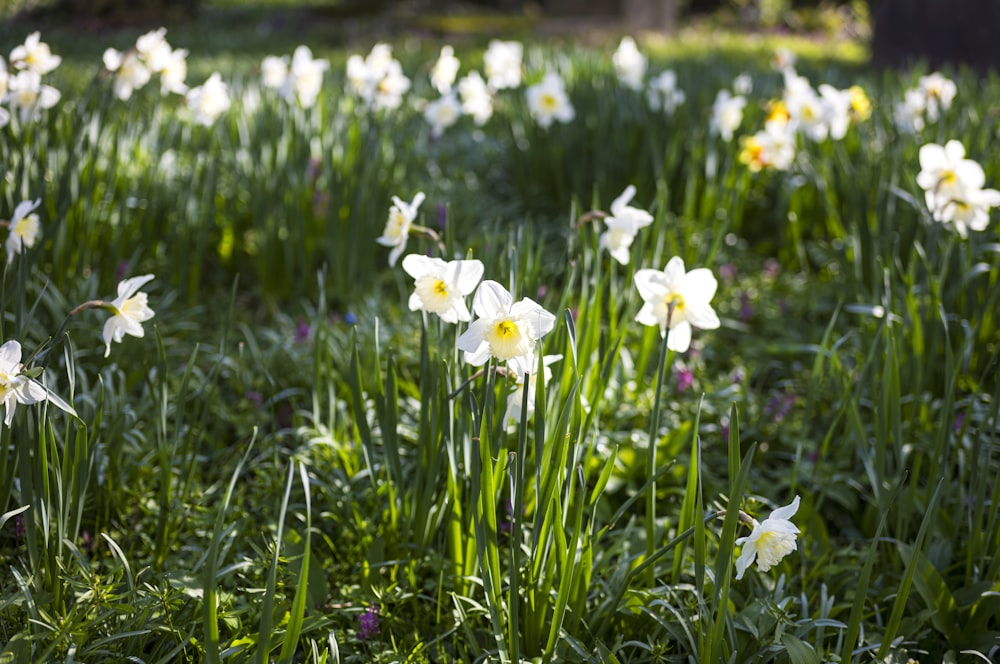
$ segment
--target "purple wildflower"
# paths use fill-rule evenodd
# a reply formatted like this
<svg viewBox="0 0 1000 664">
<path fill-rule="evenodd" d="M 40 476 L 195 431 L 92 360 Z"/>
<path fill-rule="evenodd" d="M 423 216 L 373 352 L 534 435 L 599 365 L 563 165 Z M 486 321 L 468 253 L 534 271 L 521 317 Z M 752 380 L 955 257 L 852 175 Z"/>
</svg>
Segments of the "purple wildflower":
<svg viewBox="0 0 1000 664">
<path fill-rule="evenodd" d="M 294 338 L 296 343 L 304 343 L 309 339 L 310 331 L 310 326 L 304 319 L 298 319 Z"/>
<path fill-rule="evenodd" d="M 740 296 L 740 320 L 745 323 L 747 323 L 753 318 L 754 312 L 750 301 L 750 297 L 748 293 L 744 292 Z"/>
<path fill-rule="evenodd" d="M 683 392 L 690 388 L 693 385 L 694 375 L 692 370 L 685 367 L 680 367 L 677 372 L 677 392 Z"/>
<path fill-rule="evenodd" d="M 378 635 L 380 632 L 379 605 L 371 604 L 367 610 L 359 616 L 359 625 L 357 633 L 358 640 L 366 640 Z"/>
<path fill-rule="evenodd" d="M 244 394 L 246 398 L 257 406 L 261 406 L 263 402 L 262 394 L 256 391 L 248 391 Z"/>
</svg>

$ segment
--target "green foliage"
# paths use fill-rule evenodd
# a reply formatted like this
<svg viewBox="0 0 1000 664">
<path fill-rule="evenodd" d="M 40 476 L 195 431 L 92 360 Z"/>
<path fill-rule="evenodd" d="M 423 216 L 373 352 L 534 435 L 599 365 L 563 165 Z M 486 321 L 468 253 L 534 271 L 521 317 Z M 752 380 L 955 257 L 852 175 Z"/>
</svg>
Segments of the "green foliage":
<svg viewBox="0 0 1000 664">
<path fill-rule="evenodd" d="M 530 42 L 525 59 L 528 85 L 555 69 L 565 76 L 577 119 L 542 130 L 531 117 L 521 90 L 499 92 L 495 116 L 480 129 L 467 117 L 433 141 L 417 109 L 373 113 L 346 91 L 340 52 L 315 108 L 289 103 L 255 79 L 260 53 L 225 70 L 235 105 L 208 128 L 190 123 L 182 102 L 146 88 L 120 103 L 94 59 L 67 63 L 88 82 L 35 122 L 1 128 L 0 216 L 25 199 L 42 199 L 40 242 L 7 266 L 0 292 L 3 338 L 21 341 L 25 373 L 49 388 L 48 402 L 18 405 L 11 425 L 0 430 L 0 557 L 9 571 L 0 593 L 1 661 L 71 660 L 388 662 L 393 661 L 853 661 L 995 657 L 1000 623 L 1000 490 L 996 431 L 1000 430 L 1000 257 L 994 227 L 961 240 L 930 218 L 914 180 L 921 143 L 960 139 L 994 184 L 1000 174 L 987 115 L 1000 83 L 956 73 L 961 97 L 919 137 L 897 131 L 891 107 L 911 81 L 807 57 L 798 66 L 815 83 L 862 84 L 875 102 L 875 114 L 840 141 L 800 142 L 794 172 L 748 171 L 737 147 L 710 133 L 705 111 L 744 69 L 754 76 L 743 132 L 759 126 L 782 83 L 758 45 L 741 61 L 666 44 L 651 67 L 674 69 L 688 100 L 672 116 L 651 112 L 643 96 L 619 84 L 606 51 Z M 557 322 L 537 353 L 563 356 L 521 392 L 501 362 L 471 368 L 455 345 L 461 330 L 428 313 L 405 311 L 412 284 L 376 243 L 394 194 L 408 200 L 419 190 L 428 194 L 409 250 L 447 258 L 476 257 L 491 278 L 555 311 Z M 719 274 L 719 330 L 698 332 L 688 353 L 669 351 L 668 338 L 633 322 L 642 301 L 632 281 L 638 268 L 661 268 L 672 255 Z M 739 536 L 797 494 L 797 549 L 771 570 L 733 577 Z M 147 273 L 154 318 L 103 357 L 100 328 L 108 311 L 79 304 L 109 299 L 121 276 Z M 613 262 L 601 247 L 602 213 L 629 183 L 654 220 L 636 236 L 628 266 Z M 436 44 L 399 52 L 418 96 L 430 97 L 425 73 Z M 480 62 L 478 44 L 459 46 L 462 62 Z M 507 423 L 506 403 L 520 399 L 521 421 Z"/>
</svg>

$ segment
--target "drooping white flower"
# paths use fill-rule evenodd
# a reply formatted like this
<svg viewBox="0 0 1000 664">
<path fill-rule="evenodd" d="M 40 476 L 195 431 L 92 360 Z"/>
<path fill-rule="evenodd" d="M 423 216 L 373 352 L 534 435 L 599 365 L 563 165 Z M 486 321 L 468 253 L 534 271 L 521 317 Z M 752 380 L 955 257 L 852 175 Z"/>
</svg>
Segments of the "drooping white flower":
<svg viewBox="0 0 1000 664">
<path fill-rule="evenodd" d="M 278 56 L 268 55 L 262 60 L 261 67 L 261 84 L 266 88 L 278 90 L 284 86 L 289 73 L 289 56 Z M 351 56 L 357 59 L 355 64 L 360 63 L 363 68 L 363 62 L 359 56 Z"/>
<path fill-rule="evenodd" d="M 449 45 L 444 45 L 441 49 L 438 59 L 433 67 L 430 75 L 432 86 L 443 96 L 450 92 L 455 81 L 460 67 L 460 63 L 457 57 L 455 57 L 453 47 Z"/>
<path fill-rule="evenodd" d="M 686 352 L 690 345 L 692 326 L 704 329 L 714 329 L 720 327 L 720 322 L 710 302 L 717 289 L 717 280 L 708 268 L 699 268 L 686 272 L 683 260 L 679 257 L 673 257 L 662 272 L 654 269 L 641 269 L 634 274 L 634 282 L 644 302 L 635 319 L 641 324 L 660 327 L 661 335 L 666 334 L 669 325 L 670 332 L 667 344 L 668 348 L 677 352 Z"/>
<path fill-rule="evenodd" d="M 314 105 L 321 89 L 324 72 L 330 67 L 327 59 L 314 59 L 309 46 L 299 45 L 293 53 L 288 74 L 281 88 L 286 99 L 297 98 L 302 107 L 309 108 Z"/>
<path fill-rule="evenodd" d="M 530 113 L 542 128 L 549 128 L 554 121 L 567 123 L 573 120 L 575 116 L 575 111 L 566 92 L 562 78 L 556 72 L 548 72 L 540 83 L 529 87 L 526 92 Z"/>
<path fill-rule="evenodd" d="M 484 66 L 488 84 L 494 90 L 513 88 L 520 86 L 522 79 L 523 46 L 520 42 L 499 40 L 493 39 L 489 44 L 484 56 Z"/>
<path fill-rule="evenodd" d="M 33 212 L 40 204 L 40 200 L 22 202 L 15 208 L 13 216 L 9 223 L 9 233 L 5 243 L 8 264 L 12 262 L 15 256 L 25 249 L 33 247 L 37 239 L 40 229 L 39 215 Z"/>
<path fill-rule="evenodd" d="M 415 290 L 409 299 L 408 306 L 411 311 L 422 310 L 437 314 L 445 322 L 452 323 L 471 320 L 471 315 L 463 299 L 475 290 L 484 273 L 484 267 L 481 261 L 475 259 L 448 261 L 416 254 L 409 254 L 403 258 L 402 265 L 404 271 L 415 279 Z"/>
<path fill-rule="evenodd" d="M 383 233 L 376 241 L 380 246 L 392 247 L 388 260 L 390 266 L 394 266 L 399 257 L 405 249 L 412 223 L 416 217 L 419 207 L 425 198 L 424 192 L 418 192 L 411 203 L 405 202 L 393 195 L 393 201 Z"/>
<path fill-rule="evenodd" d="M 751 535 L 736 539 L 735 544 L 743 547 L 740 556 L 735 562 L 737 570 L 736 580 L 740 580 L 746 571 L 756 560 L 758 569 L 764 573 L 777 564 L 786 556 L 797 549 L 796 535 L 801 531 L 789 520 L 799 508 L 800 499 L 797 495 L 791 504 L 774 510 L 762 523 L 754 519 Z"/>
<path fill-rule="evenodd" d="M 174 49 L 168 54 L 159 71 L 161 79 L 161 96 L 171 93 L 185 95 L 189 89 L 185 82 L 187 74 L 187 59 L 188 51 L 184 49 Z"/>
<path fill-rule="evenodd" d="M 677 107 L 683 104 L 687 98 L 684 91 L 677 88 L 675 71 L 667 70 L 650 80 L 647 91 L 647 100 L 651 110 L 656 111 L 662 111 L 669 115 L 673 115 Z"/>
<path fill-rule="evenodd" d="M 144 330 L 141 323 L 153 317 L 155 312 L 148 306 L 148 295 L 138 290 L 155 276 L 151 274 L 126 279 L 120 282 L 117 289 L 118 296 L 106 306 L 114 313 L 106 322 L 103 331 L 103 339 L 106 345 L 105 357 L 109 356 L 112 342 L 121 342 L 125 334 L 137 337 L 144 337 Z"/>
<path fill-rule="evenodd" d="M 619 81 L 625 86 L 634 90 L 638 90 L 642 88 L 647 65 L 647 59 L 639 50 L 632 36 L 624 36 L 612 57 L 614 68 Z"/>
<path fill-rule="evenodd" d="M 989 210 L 1000 205 L 1000 192 L 994 189 L 984 189 L 985 173 L 978 163 L 965 157 L 965 148 L 959 141 L 950 140 L 943 147 L 937 144 L 928 144 L 921 147 L 919 157 L 922 170 L 917 174 L 917 182 L 925 191 L 925 201 L 935 220 L 946 224 L 953 225 L 962 238 L 966 237 L 969 229 L 976 231 L 985 230 L 989 222 Z"/>
<path fill-rule="evenodd" d="M 9 60 L 13 68 L 21 70 L 27 70 L 42 76 L 59 67 L 62 57 L 52 54 L 48 44 L 40 40 L 40 32 L 36 31 L 28 35 L 23 45 L 17 46 L 11 51 Z"/>
<path fill-rule="evenodd" d="M 713 106 L 710 127 L 711 131 L 718 134 L 727 142 L 732 140 L 733 134 L 742 122 L 744 108 L 747 100 L 741 96 L 733 96 L 728 89 L 723 89 L 718 92 Z"/>
<path fill-rule="evenodd" d="M 128 100 L 135 91 L 140 89 L 151 79 L 152 73 L 139 56 L 138 51 L 132 50 L 122 53 L 112 48 L 107 48 L 103 55 L 103 62 L 108 71 L 117 73 L 113 84 L 113 93 L 119 100 Z"/>
<path fill-rule="evenodd" d="M 165 38 L 166 28 L 161 28 L 146 33 L 137 38 L 135 50 L 152 73 L 159 73 L 166 67 L 171 57 L 172 49 Z"/>
<path fill-rule="evenodd" d="M 949 110 L 957 92 L 957 86 L 952 80 L 937 71 L 919 79 L 918 88 L 924 95 L 926 107 L 926 119 L 931 122 L 937 122 L 941 112 Z"/>
<path fill-rule="evenodd" d="M 522 418 L 522 408 L 525 390 L 527 390 L 527 418 L 531 417 L 535 409 L 535 398 L 537 378 L 537 360 L 534 354 L 526 355 L 508 361 L 508 369 L 515 378 L 517 387 L 508 394 L 505 418 L 505 426 L 521 423 Z M 542 366 L 546 383 L 550 382 L 552 373 L 549 366 L 555 362 L 562 359 L 563 355 L 545 355 L 542 359 Z"/>
<path fill-rule="evenodd" d="M 227 86 L 221 79 L 220 74 L 216 72 L 212 74 L 203 85 L 189 90 L 186 96 L 187 104 L 193 114 L 194 122 L 209 127 L 219 116 L 230 108 L 231 102 Z"/>
<path fill-rule="evenodd" d="M 435 138 L 441 136 L 445 130 L 455 124 L 462 114 L 462 107 L 455 93 L 451 92 L 444 95 L 438 99 L 428 103 L 424 110 L 424 117 L 431 126 L 431 133 Z"/>
<path fill-rule="evenodd" d="M 46 400 L 48 394 L 43 387 L 27 376 L 23 375 L 21 361 L 22 351 L 20 343 L 15 340 L 9 340 L 0 346 L 0 399 L 5 407 L 5 413 L 4 424 L 9 427 L 12 422 L 15 409 L 18 403 L 27 405 Z"/>
<path fill-rule="evenodd" d="M 459 81 L 457 86 L 462 108 L 462 114 L 470 115 L 477 126 L 483 126 L 492 116 L 494 110 L 493 95 L 485 81 L 477 70 L 468 74 Z"/>
<path fill-rule="evenodd" d="M 38 118 L 42 110 L 53 107 L 61 97 L 61 93 L 53 87 L 41 84 L 41 76 L 36 71 L 24 70 L 9 78 L 6 99 L 18 113 L 21 122 L 29 122 Z"/>
<path fill-rule="evenodd" d="M 630 262 L 631 254 L 630 249 L 637 231 L 653 222 L 653 216 L 647 211 L 628 206 L 636 191 L 635 186 L 629 185 L 621 195 L 613 201 L 610 210 L 612 215 L 604 219 L 606 230 L 599 238 L 599 246 L 603 249 L 607 249 L 612 257 L 622 265 L 626 265 Z"/>
<path fill-rule="evenodd" d="M 509 291 L 495 281 L 487 280 L 481 283 L 474 296 L 473 309 L 477 317 L 457 340 L 456 347 L 465 352 L 465 360 L 475 366 L 481 366 L 493 357 L 501 361 L 507 361 L 532 354 L 538 341 L 554 327 L 555 317 L 529 298 L 525 298 L 515 303 Z"/>
</svg>

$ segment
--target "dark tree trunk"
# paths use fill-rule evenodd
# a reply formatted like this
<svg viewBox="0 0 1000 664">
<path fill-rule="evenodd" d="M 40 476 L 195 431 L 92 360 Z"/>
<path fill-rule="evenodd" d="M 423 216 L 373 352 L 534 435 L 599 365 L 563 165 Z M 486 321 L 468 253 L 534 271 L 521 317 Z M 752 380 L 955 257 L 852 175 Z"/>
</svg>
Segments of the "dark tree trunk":
<svg viewBox="0 0 1000 664">
<path fill-rule="evenodd" d="M 1000 0 L 869 0 L 873 25 L 872 50 L 873 63 L 880 66 L 901 67 L 923 60 L 935 68 L 948 64 L 966 64 L 982 71 L 989 68 L 1000 69 Z"/>
</svg>

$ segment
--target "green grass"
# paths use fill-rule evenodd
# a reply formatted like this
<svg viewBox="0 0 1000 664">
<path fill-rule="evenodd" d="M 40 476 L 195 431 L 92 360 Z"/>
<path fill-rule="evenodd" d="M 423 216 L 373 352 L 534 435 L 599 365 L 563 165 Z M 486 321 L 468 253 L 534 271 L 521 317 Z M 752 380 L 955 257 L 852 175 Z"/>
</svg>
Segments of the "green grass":
<svg viewBox="0 0 1000 664">
<path fill-rule="evenodd" d="M 26 369 L 43 368 L 46 385 L 75 409 L 75 417 L 53 403 L 18 406 L 11 425 L 0 431 L 0 643 L 0 661 L 536 661 L 649 662 L 990 661 L 1000 639 L 1000 446 L 1000 306 L 1000 253 L 995 226 L 964 241 L 931 221 L 915 181 L 921 144 L 957 138 L 985 170 L 987 187 L 1000 181 L 993 112 L 1000 81 L 952 71 L 960 92 L 953 107 L 918 137 L 897 131 L 891 108 L 920 73 L 867 72 L 859 46 L 686 33 L 676 40 L 642 44 L 654 71 L 673 67 L 688 100 L 673 117 L 658 115 L 613 76 L 610 39 L 603 50 L 525 35 L 527 84 L 558 67 L 576 110 L 576 121 L 542 130 L 531 120 L 522 90 L 500 92 L 495 117 L 479 130 L 466 117 L 435 142 L 414 106 L 374 116 L 345 90 L 344 62 L 374 41 L 296 13 L 281 27 L 259 13 L 214 6 L 199 21 L 167 26 L 171 45 L 190 50 L 190 84 L 218 70 L 234 92 L 233 108 L 208 128 L 191 124 L 181 101 L 148 87 L 121 103 L 99 70 L 104 47 L 127 47 L 146 27 L 75 36 L 69 28 L 44 25 L 42 36 L 65 61 L 50 77 L 64 98 L 35 124 L 0 128 L 0 218 L 25 199 L 42 199 L 40 243 L 7 266 L 0 291 L 3 338 L 21 341 Z M 536 384 L 534 416 L 508 428 L 503 419 L 513 381 L 489 364 L 481 375 L 455 349 L 460 329 L 406 307 L 414 284 L 377 244 L 393 195 L 409 201 L 418 190 L 427 194 L 416 223 L 440 231 L 440 243 L 414 234 L 408 251 L 482 260 L 487 276 L 557 315 L 542 352 L 563 355 Z M 861 84 L 874 101 L 874 115 L 839 142 L 802 143 L 794 172 L 751 174 L 737 159 L 738 146 L 708 135 L 708 112 L 717 91 L 748 71 L 755 81 L 740 133 L 755 131 L 782 82 L 766 63 L 779 43 L 800 52 L 799 70 L 814 83 Z M 631 280 L 639 268 L 662 268 L 673 255 L 717 274 L 719 330 L 696 330 L 691 351 L 670 352 L 657 332 L 633 322 L 642 301 Z M 735 579 L 736 538 L 749 533 L 739 511 L 760 521 L 799 494 L 798 549 L 773 569 Z M 292 106 L 257 83 L 262 56 L 288 53 L 301 42 L 332 61 L 316 108 Z M 83 301 L 112 299 L 120 277 L 144 274 L 154 318 L 103 357 L 101 309 L 66 315 Z M 618 265 L 599 249 L 600 224 L 587 211 L 605 210 L 629 183 L 655 219 L 634 241 L 631 265 Z M 431 96 L 427 75 L 442 41 L 407 36 L 393 42 L 418 98 Z M 481 65 L 485 36 L 455 38 L 464 72 Z M 24 25 L 4 25 L 0 54 L 24 40 Z M 379 631 L 362 636 L 362 620 L 376 615 Z"/>
</svg>

